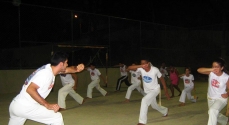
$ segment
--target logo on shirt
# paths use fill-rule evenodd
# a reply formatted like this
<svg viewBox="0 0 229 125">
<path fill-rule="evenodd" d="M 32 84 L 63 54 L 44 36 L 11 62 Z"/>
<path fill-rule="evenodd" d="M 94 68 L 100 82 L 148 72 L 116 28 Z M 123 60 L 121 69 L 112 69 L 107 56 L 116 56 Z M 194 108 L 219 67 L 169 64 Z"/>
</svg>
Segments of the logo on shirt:
<svg viewBox="0 0 229 125">
<path fill-rule="evenodd" d="M 37 72 L 43 69 L 45 69 L 45 65 L 39 68 L 30 75 L 25 81 L 24 85 L 27 85 L 28 83 Z"/>
<path fill-rule="evenodd" d="M 134 77 L 136 77 L 136 74 L 134 73 L 131 75 Z"/>
<path fill-rule="evenodd" d="M 190 80 L 188 79 L 186 79 L 184 80 L 186 84 L 189 84 L 190 82 Z"/>
<path fill-rule="evenodd" d="M 148 76 L 143 76 L 143 81 L 147 83 L 148 83 L 152 82 L 152 78 Z"/>
<path fill-rule="evenodd" d="M 217 80 L 213 79 L 212 78 L 211 85 L 214 87 L 219 88 L 220 84 Z"/>
<path fill-rule="evenodd" d="M 94 76 L 96 74 L 93 72 L 91 72 L 91 76 Z"/>
</svg>

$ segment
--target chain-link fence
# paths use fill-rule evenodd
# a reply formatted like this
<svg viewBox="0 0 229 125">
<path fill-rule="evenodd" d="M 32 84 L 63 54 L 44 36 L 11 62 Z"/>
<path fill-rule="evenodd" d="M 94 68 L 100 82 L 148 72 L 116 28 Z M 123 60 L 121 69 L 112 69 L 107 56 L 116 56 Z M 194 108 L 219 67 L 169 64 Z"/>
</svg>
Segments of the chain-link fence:
<svg viewBox="0 0 229 125">
<path fill-rule="evenodd" d="M 51 54 L 56 51 L 65 51 L 69 53 L 69 63 L 70 65 L 82 62 L 86 64 L 93 62 L 102 67 L 107 66 L 112 66 L 121 62 L 125 63 L 128 65 L 134 62 L 139 61 L 142 56 L 147 56 L 151 59 L 153 64 L 158 66 L 163 62 L 177 66 L 193 66 L 193 67 L 211 63 L 210 60 L 214 57 L 222 56 L 227 57 L 228 54 L 226 50 L 228 46 L 228 25 L 224 24 L 220 25 L 194 28 L 184 28 L 146 22 L 121 18 L 75 11 L 55 8 L 31 5 L 24 4 L 16 5 L 9 2 L 0 2 L 2 18 L 0 18 L 1 32 L 0 43 L 1 41 L 1 54 L 0 52 L 1 65 L 0 69 L 19 69 L 36 68 L 45 63 L 48 63 Z"/>
</svg>

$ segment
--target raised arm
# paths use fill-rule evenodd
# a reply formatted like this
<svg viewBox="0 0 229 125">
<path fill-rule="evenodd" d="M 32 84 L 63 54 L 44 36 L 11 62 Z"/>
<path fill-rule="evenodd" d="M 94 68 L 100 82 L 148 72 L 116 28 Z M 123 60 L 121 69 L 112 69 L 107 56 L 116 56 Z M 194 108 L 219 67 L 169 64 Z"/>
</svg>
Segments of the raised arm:
<svg viewBox="0 0 229 125">
<path fill-rule="evenodd" d="M 83 68 L 85 67 L 84 64 L 80 64 L 76 66 L 73 66 L 67 67 L 64 73 L 68 74 L 66 73 L 73 73 L 80 72 L 85 69 Z"/>
<path fill-rule="evenodd" d="M 142 68 L 142 65 L 130 65 L 132 66 L 128 66 L 127 70 L 130 71 L 128 70 L 133 70 L 134 71 L 138 69 L 136 68 Z"/>
<path fill-rule="evenodd" d="M 209 75 L 211 71 L 212 73 L 213 69 L 211 68 L 198 68 L 197 71 L 199 73 L 208 75 L 208 73 Z"/>
</svg>

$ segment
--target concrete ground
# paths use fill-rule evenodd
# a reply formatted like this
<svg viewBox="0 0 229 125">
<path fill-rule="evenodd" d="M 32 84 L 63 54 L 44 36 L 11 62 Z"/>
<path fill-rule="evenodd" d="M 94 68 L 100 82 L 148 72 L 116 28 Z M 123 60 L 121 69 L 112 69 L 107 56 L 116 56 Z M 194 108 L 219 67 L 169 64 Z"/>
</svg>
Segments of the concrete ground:
<svg viewBox="0 0 229 125">
<path fill-rule="evenodd" d="M 125 96 L 127 88 L 123 82 L 121 92 L 114 93 L 115 85 L 110 88 L 109 84 L 107 88 L 103 87 L 104 89 L 108 91 L 108 95 L 103 97 L 95 88 L 93 94 L 93 98 L 88 100 L 82 105 L 80 105 L 76 102 L 69 95 L 66 99 L 67 110 L 61 112 L 64 118 L 65 125 L 136 125 L 138 122 L 138 120 L 142 95 L 138 91 L 134 90 L 131 97 L 131 102 L 127 103 L 123 103 Z M 208 120 L 208 110 L 206 97 L 207 89 L 207 80 L 203 81 L 195 81 L 196 89 L 196 94 L 199 98 L 196 103 L 186 102 L 186 106 L 180 107 L 178 106 L 179 102 L 179 97 L 177 96 L 168 101 L 164 96 L 164 92 L 162 89 L 162 97 L 161 101 L 162 105 L 169 108 L 169 113 L 168 117 L 164 117 L 157 111 L 149 107 L 148 112 L 148 121 L 147 125 L 206 125 Z M 0 113 L 0 125 L 7 125 L 9 118 L 8 108 L 11 101 L 16 94 L 15 92 L 11 94 L 0 94 L 0 106 L 1 104 Z M 57 103 L 57 91 L 55 91 L 50 93 L 50 94 L 46 100 L 51 103 Z M 27 119 L 25 125 L 43 125 L 41 124 Z M 81 96 L 86 97 L 86 89 L 77 91 Z M 221 112 L 225 114 L 226 110 L 226 106 Z M 180 88 L 183 89 L 183 84 L 179 84 Z M 175 95 L 180 94 L 175 89 Z"/>
</svg>

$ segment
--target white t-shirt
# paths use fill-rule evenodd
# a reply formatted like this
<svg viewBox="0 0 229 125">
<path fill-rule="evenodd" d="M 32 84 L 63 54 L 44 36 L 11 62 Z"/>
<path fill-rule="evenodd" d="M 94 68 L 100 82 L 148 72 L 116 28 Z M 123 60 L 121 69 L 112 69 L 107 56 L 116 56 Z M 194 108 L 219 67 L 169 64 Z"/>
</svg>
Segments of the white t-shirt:
<svg viewBox="0 0 229 125">
<path fill-rule="evenodd" d="M 67 84 L 71 84 L 73 87 L 75 83 L 75 80 L 73 79 L 71 74 L 61 74 L 60 77 L 63 87 L 64 86 Z"/>
<path fill-rule="evenodd" d="M 160 71 L 163 77 L 166 77 L 164 76 L 168 75 L 168 73 L 166 69 L 167 68 L 162 68 L 161 66 Z"/>
<path fill-rule="evenodd" d="M 87 68 L 87 69 L 90 73 L 90 76 L 92 81 L 95 80 L 99 79 L 100 74 L 101 75 L 100 71 L 96 68 L 93 70 L 91 68 Z"/>
<path fill-rule="evenodd" d="M 139 79 L 140 75 L 140 73 L 138 73 L 135 71 L 130 70 L 129 72 L 131 73 L 131 83 L 133 84 L 141 82 Z"/>
<path fill-rule="evenodd" d="M 143 85 L 145 93 L 149 93 L 152 89 L 153 90 L 160 88 L 160 85 L 158 83 L 158 77 L 159 79 L 162 75 L 158 68 L 151 66 L 151 67 L 150 71 L 146 72 L 143 68 L 139 68 L 135 71 L 141 73 L 142 77 Z"/>
<path fill-rule="evenodd" d="M 185 75 L 179 78 L 183 79 L 184 85 L 186 87 L 193 87 L 194 86 L 193 79 L 194 81 L 194 76 L 192 74 L 188 74 L 190 75 L 188 76 Z"/>
<path fill-rule="evenodd" d="M 39 86 L 39 89 L 38 87 L 37 91 L 41 97 L 45 99 L 49 94 L 54 85 L 55 81 L 55 77 L 52 71 L 50 63 L 39 68 L 30 75 L 26 80 L 23 86 L 21 91 L 15 98 L 16 101 L 21 103 L 25 105 L 30 104 L 39 103 L 33 99 L 26 91 L 28 87 L 32 82 Z"/>
<path fill-rule="evenodd" d="M 222 98 L 221 94 L 225 94 L 226 92 L 226 88 L 227 88 L 226 84 L 229 78 L 229 75 L 223 72 L 224 73 L 220 76 L 215 75 L 212 71 L 209 75 L 208 88 L 208 97 L 213 98 L 211 99 Z"/>
<path fill-rule="evenodd" d="M 120 70 L 121 76 L 127 76 L 126 67 L 126 65 L 122 66 L 124 67 L 120 67 Z"/>
</svg>

